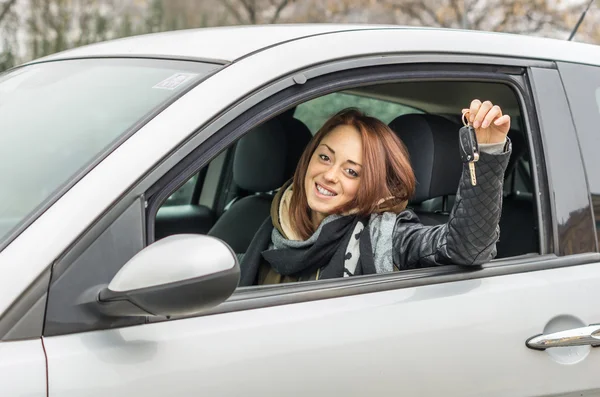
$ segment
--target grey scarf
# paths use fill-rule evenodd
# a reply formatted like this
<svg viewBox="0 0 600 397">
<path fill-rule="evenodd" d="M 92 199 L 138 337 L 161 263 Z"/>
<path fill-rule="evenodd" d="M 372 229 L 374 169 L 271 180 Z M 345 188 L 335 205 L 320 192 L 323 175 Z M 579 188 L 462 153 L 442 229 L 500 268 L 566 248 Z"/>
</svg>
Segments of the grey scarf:
<svg viewBox="0 0 600 397">
<path fill-rule="evenodd" d="M 286 239 L 278 229 L 274 228 L 271 236 L 272 242 L 268 249 L 298 249 L 311 247 L 318 239 L 324 226 L 331 222 L 341 218 L 341 215 L 334 214 L 327 217 L 323 220 L 315 232 L 306 240 L 302 241 Z M 354 226 L 352 234 L 355 238 L 350 238 L 345 251 L 344 260 L 344 277 L 352 276 L 356 273 L 356 268 L 360 254 L 360 245 L 358 236 L 360 236 L 365 227 L 364 221 L 358 220 Z"/>
</svg>

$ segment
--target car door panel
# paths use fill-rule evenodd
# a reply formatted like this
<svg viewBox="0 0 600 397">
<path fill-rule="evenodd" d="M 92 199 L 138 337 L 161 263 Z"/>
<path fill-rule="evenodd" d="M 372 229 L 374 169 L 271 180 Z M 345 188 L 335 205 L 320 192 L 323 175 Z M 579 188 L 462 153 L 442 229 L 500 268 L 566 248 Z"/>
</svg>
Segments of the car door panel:
<svg viewBox="0 0 600 397">
<path fill-rule="evenodd" d="M 0 342 L 0 396 L 15 397 L 47 397 L 46 361 L 41 340 L 38 338 L 30 340 L 7 342 Z"/>
<path fill-rule="evenodd" d="M 438 284 L 411 288 L 142 325 L 118 329 L 44 338 L 52 378 L 49 396 L 128 396 L 132 395 L 161 396 L 168 390 L 169 395 L 186 396 L 208 395 L 223 396 L 253 395 L 268 396 L 342 395 L 347 396 L 431 395 L 458 396 L 547 396 L 562 393 L 566 396 L 600 396 L 600 376 L 589 376 L 600 368 L 600 351 L 589 347 L 565 348 L 555 352 L 531 350 L 525 344 L 526 339 L 543 332 L 546 325 L 571 326 L 563 317 L 584 325 L 600 321 L 600 308 L 589 303 L 600 301 L 600 269 L 597 264 L 571 267 Z"/>
</svg>

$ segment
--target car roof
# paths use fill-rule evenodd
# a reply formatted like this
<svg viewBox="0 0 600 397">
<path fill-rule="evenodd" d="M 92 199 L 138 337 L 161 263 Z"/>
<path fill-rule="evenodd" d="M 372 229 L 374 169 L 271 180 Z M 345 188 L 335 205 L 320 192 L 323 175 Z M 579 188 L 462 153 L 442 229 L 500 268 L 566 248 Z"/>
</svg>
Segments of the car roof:
<svg viewBox="0 0 600 397">
<path fill-rule="evenodd" d="M 148 56 L 190 59 L 210 60 L 225 63 L 231 62 L 255 52 L 281 43 L 306 37 L 325 33 L 371 29 L 381 29 L 387 27 L 383 25 L 315 24 L 292 24 L 290 25 L 265 25 L 237 26 L 191 29 L 148 34 L 107 41 L 80 47 L 62 52 L 43 58 L 44 60 L 104 56 Z"/>
<path fill-rule="evenodd" d="M 312 36 L 353 31 L 391 30 L 402 31 L 407 40 L 417 40 L 423 42 L 423 51 L 428 51 L 436 37 L 456 35 L 457 39 L 456 52 L 461 52 L 466 34 L 483 49 L 487 40 L 494 45 L 494 52 L 508 56 L 512 55 L 522 57 L 523 49 L 531 51 L 531 58 L 600 64 L 600 46 L 539 37 L 494 32 L 468 31 L 438 28 L 406 27 L 394 25 L 328 24 L 279 24 L 269 25 L 235 26 L 181 30 L 135 36 L 93 44 L 57 53 L 31 62 L 79 58 L 102 57 L 146 57 L 202 60 L 224 64 L 232 62 L 256 52 L 288 42 Z"/>
</svg>

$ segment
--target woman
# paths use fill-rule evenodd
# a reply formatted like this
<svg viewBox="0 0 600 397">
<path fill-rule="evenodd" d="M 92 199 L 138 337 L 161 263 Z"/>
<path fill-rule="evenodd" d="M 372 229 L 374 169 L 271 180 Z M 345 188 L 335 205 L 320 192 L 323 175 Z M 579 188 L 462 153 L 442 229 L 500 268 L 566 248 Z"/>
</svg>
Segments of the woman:
<svg viewBox="0 0 600 397">
<path fill-rule="evenodd" d="M 477 164 L 477 185 L 472 186 L 468 165 L 464 166 L 456 201 L 448 223 L 434 226 L 422 226 L 414 212 L 404 209 L 415 188 L 415 179 L 406 150 L 394 132 L 382 122 L 352 109 L 341 111 L 325 123 L 303 153 L 293 179 L 281 188 L 273 202 L 270 216 L 258 231 L 241 263 L 241 285 L 270 284 L 389 272 L 397 270 L 447 264 L 479 265 L 495 257 L 501 202 L 503 177 L 510 153 L 510 144 L 507 138 L 511 119 L 489 101 L 475 100 L 463 112 L 475 129 L 481 156 Z"/>
</svg>

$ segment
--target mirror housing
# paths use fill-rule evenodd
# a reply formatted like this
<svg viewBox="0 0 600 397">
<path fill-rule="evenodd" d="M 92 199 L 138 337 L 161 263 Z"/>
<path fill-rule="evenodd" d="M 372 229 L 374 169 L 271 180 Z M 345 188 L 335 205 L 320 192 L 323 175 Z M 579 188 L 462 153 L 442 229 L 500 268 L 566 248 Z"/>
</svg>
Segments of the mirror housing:
<svg viewBox="0 0 600 397">
<path fill-rule="evenodd" d="M 109 285 L 101 289 L 97 295 L 96 306 L 103 314 L 110 316 L 182 316 L 194 314 L 223 302 L 233 293 L 239 282 L 240 270 L 236 255 L 227 244 L 216 238 L 203 235 L 173 235 L 160 240 L 142 250 L 126 263 L 113 278 Z"/>
</svg>

